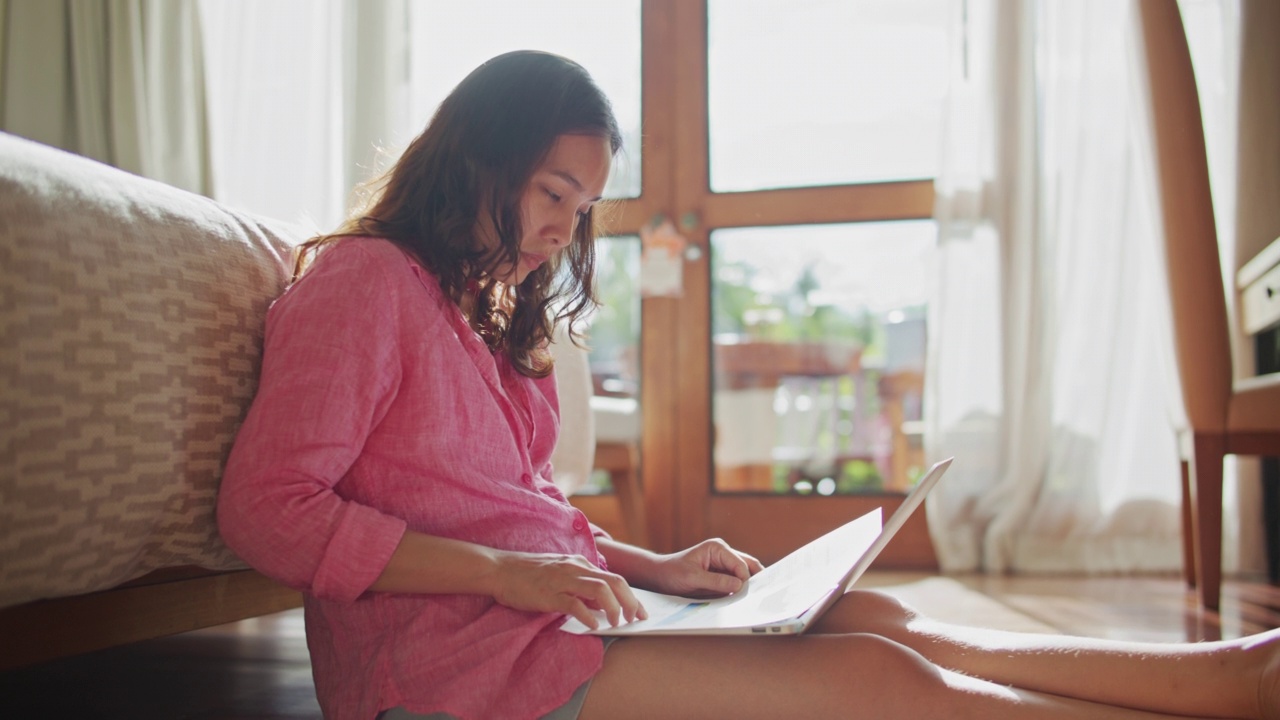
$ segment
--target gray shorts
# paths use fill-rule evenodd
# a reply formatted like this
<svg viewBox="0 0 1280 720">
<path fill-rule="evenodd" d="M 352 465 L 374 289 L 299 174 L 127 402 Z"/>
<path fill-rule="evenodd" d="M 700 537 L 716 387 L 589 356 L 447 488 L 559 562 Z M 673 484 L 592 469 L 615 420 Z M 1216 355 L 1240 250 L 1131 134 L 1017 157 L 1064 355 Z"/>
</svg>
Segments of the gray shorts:
<svg viewBox="0 0 1280 720">
<path fill-rule="evenodd" d="M 581 684 L 567 702 L 561 706 L 542 716 L 539 720 L 577 720 L 591 684 L 592 678 Z M 458 720 L 454 716 L 444 713 L 433 713 L 429 715 L 421 715 L 410 712 L 401 707 L 395 707 L 378 714 L 378 720 Z M 605 651 L 616 638 L 612 637 L 603 637 Z"/>
</svg>

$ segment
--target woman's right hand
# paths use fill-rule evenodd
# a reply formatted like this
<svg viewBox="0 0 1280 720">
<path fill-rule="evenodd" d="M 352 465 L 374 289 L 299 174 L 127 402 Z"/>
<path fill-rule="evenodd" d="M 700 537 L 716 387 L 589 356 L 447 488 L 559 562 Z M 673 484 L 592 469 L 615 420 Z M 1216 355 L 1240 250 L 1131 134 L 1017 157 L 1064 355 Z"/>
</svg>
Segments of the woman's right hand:
<svg viewBox="0 0 1280 720">
<path fill-rule="evenodd" d="M 599 628 L 598 612 L 603 612 L 609 623 L 615 627 L 623 620 L 643 619 L 648 616 L 622 576 L 602 570 L 581 556 L 499 550 L 468 542 L 407 530 L 381 573 L 368 589 L 380 592 L 409 593 L 456 593 L 489 595 L 502 605 L 525 611 L 565 613 L 593 629 Z"/>
<path fill-rule="evenodd" d="M 611 626 L 617 626 L 624 619 L 628 622 L 647 617 L 647 613 L 633 593 L 626 580 L 619 575 L 601 569 L 581 556 L 541 553 L 498 552 L 491 595 L 501 604 L 518 610 L 542 612 L 559 612 L 573 617 L 594 630 L 600 626 L 595 610 L 602 611 Z"/>
</svg>

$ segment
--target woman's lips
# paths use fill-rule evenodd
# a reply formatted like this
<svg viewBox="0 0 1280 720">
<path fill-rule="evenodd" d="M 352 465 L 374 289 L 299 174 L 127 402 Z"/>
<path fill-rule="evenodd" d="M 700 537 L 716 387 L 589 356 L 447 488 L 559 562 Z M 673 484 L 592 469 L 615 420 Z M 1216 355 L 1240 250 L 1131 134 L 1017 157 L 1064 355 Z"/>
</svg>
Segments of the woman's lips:
<svg viewBox="0 0 1280 720">
<path fill-rule="evenodd" d="M 531 271 L 535 270 L 549 258 L 547 256 L 533 253 L 522 252 L 522 257 L 527 268 Z"/>
</svg>

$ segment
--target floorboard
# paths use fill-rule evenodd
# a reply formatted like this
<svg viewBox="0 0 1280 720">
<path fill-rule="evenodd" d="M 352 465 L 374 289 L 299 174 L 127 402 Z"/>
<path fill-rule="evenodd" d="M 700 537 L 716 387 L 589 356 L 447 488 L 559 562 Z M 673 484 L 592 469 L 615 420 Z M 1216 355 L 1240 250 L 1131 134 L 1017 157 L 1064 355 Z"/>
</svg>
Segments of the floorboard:
<svg viewBox="0 0 1280 720">
<path fill-rule="evenodd" d="M 319 720 L 320 712 L 314 696 L 301 613 L 295 610 L 0 673 L 0 718 L 127 718 L 131 720 Z M 1256 582 L 1227 582 L 1221 614 L 1201 613 L 1179 579 L 1172 577 L 1105 578 L 953 576 L 955 580 L 989 600 L 965 605 L 936 598 L 970 624 L 982 624 L 996 602 L 1009 610 L 1008 617 L 1023 617 L 1026 626 L 1060 633 L 1131 640 L 1170 641 L 1231 638 L 1280 625 L 1280 588 Z M 916 573 L 871 573 L 862 584 L 892 588 L 917 582 L 916 594 L 929 604 L 927 576 Z"/>
</svg>

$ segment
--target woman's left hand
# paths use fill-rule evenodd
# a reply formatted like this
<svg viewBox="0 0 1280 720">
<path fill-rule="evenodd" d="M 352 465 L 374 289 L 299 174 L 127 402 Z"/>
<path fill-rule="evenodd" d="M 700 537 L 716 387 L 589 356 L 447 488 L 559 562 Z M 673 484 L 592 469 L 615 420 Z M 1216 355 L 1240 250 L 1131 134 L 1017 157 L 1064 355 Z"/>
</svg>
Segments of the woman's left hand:
<svg viewBox="0 0 1280 720">
<path fill-rule="evenodd" d="M 739 592 L 752 574 L 762 571 L 763 565 L 756 558 L 736 550 L 720 539 L 709 539 L 680 552 L 658 556 L 656 572 L 652 573 L 649 589 L 664 593 L 686 597 L 717 597 Z"/>
</svg>

